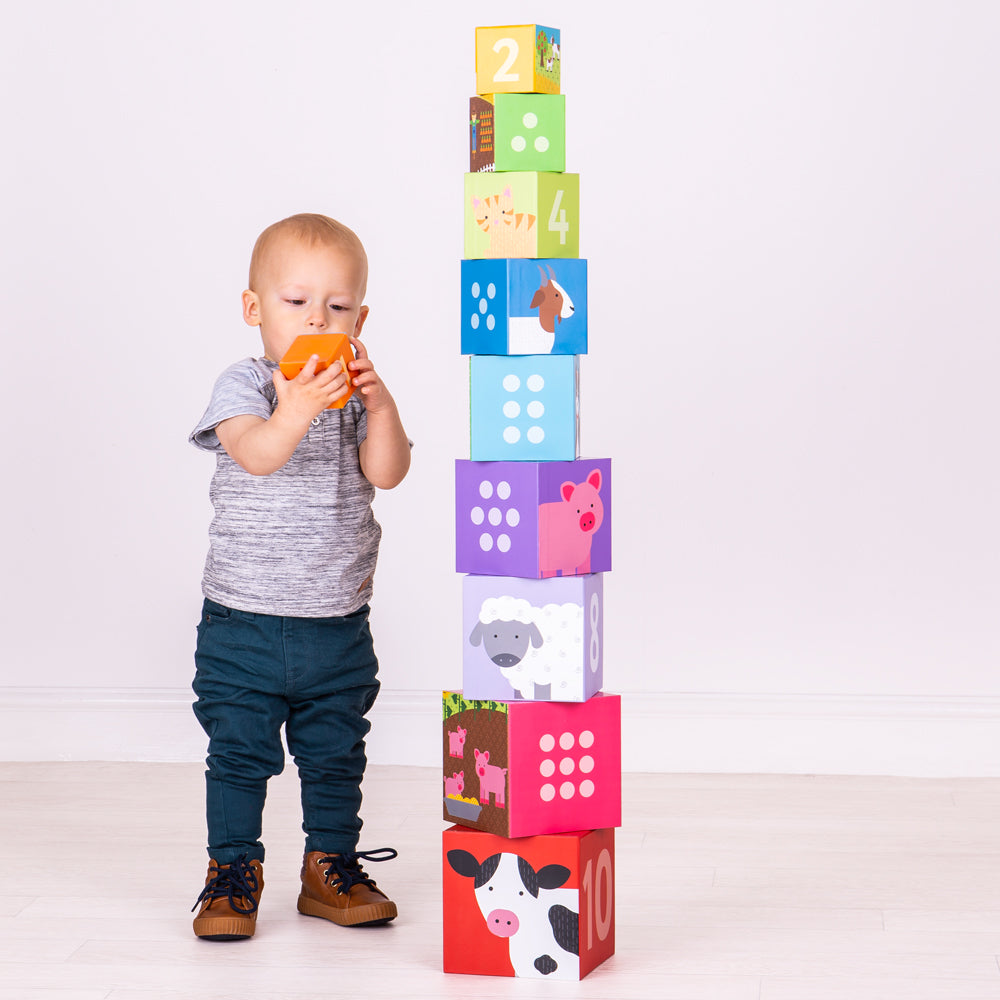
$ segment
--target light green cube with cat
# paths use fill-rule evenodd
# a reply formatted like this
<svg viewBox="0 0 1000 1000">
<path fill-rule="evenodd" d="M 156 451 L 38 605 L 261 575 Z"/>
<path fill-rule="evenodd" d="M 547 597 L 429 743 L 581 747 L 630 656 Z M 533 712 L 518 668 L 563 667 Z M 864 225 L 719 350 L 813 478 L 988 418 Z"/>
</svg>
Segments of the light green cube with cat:
<svg viewBox="0 0 1000 1000">
<path fill-rule="evenodd" d="M 575 258 L 579 256 L 579 175 L 569 173 L 515 171 L 498 173 L 466 173 L 465 178 L 465 258 L 533 258 L 556 257 Z"/>
</svg>

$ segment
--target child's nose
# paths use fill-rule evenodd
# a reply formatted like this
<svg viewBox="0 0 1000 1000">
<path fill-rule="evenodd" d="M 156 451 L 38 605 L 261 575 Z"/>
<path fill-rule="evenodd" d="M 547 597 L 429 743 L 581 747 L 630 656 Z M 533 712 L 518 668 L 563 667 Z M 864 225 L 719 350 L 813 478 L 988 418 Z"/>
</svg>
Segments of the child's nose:
<svg viewBox="0 0 1000 1000">
<path fill-rule="evenodd" d="M 309 326 L 322 329 L 326 324 L 326 318 L 324 312 L 321 310 L 317 310 L 309 314 L 308 321 Z"/>
</svg>

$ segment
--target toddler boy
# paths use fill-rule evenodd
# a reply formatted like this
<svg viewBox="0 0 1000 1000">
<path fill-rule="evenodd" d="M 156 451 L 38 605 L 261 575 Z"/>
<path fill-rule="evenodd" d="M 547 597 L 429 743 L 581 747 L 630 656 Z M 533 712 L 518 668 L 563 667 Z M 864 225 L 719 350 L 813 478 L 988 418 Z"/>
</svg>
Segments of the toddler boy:
<svg viewBox="0 0 1000 1000">
<path fill-rule="evenodd" d="M 263 883 L 261 830 L 267 780 L 284 769 L 280 727 L 299 771 L 305 847 L 298 911 L 345 925 L 383 924 L 397 916 L 396 906 L 364 871 L 359 862 L 390 860 L 396 851 L 357 852 L 367 718 L 380 686 L 367 614 L 381 531 L 370 507 L 376 488 L 393 489 L 409 471 L 410 449 L 395 403 L 358 338 L 366 318 L 367 257 L 359 238 L 347 227 L 322 215 L 296 215 L 270 226 L 259 236 L 251 258 L 249 286 L 243 294 L 243 320 L 260 329 L 265 354 L 233 364 L 218 378 L 207 410 L 189 440 L 217 456 L 210 494 L 214 509 L 203 581 L 204 606 L 198 629 L 194 710 L 209 738 L 206 776 L 209 868 L 193 930 L 199 937 L 223 941 L 253 936 Z M 315 355 L 294 379 L 285 379 L 277 365 L 297 335 L 319 333 L 348 333 L 356 355 L 345 373 L 337 363 L 318 373 Z M 348 378 L 355 391 L 341 410 L 329 406 L 348 393 Z"/>
</svg>

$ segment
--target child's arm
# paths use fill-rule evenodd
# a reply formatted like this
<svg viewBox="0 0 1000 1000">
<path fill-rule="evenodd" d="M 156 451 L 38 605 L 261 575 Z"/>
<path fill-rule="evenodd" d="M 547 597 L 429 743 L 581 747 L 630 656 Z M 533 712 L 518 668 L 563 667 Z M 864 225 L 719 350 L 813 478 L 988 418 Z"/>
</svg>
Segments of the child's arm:
<svg viewBox="0 0 1000 1000">
<path fill-rule="evenodd" d="M 263 476 L 272 473 L 285 465 L 306 433 L 312 419 L 345 393 L 346 379 L 338 364 L 316 373 L 317 358 L 314 354 L 293 381 L 285 379 L 279 369 L 273 376 L 277 397 L 277 405 L 269 419 L 250 414 L 244 414 L 222 421 L 216 428 L 216 435 L 229 456 L 250 474 Z"/>
<path fill-rule="evenodd" d="M 363 344 L 358 338 L 352 336 L 351 341 L 357 358 L 349 364 L 353 384 L 362 395 L 367 412 L 367 437 L 360 445 L 359 456 L 362 472 L 371 484 L 382 489 L 391 489 L 400 483 L 407 473 L 410 463 L 410 445 L 393 398 L 376 372 Z"/>
</svg>

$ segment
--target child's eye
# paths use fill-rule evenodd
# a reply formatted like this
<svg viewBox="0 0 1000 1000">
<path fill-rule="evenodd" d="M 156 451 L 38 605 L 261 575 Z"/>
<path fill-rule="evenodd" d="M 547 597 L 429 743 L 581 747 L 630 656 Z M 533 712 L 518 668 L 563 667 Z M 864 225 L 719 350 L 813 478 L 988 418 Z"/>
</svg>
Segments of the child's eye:
<svg viewBox="0 0 1000 1000">
<path fill-rule="evenodd" d="M 303 299 L 288 299 L 288 303 L 297 306 L 303 305 L 306 301 Z"/>
<path fill-rule="evenodd" d="M 348 308 L 346 306 L 334 303 L 331 303 L 329 308 L 335 311 L 344 311 Z"/>
</svg>

